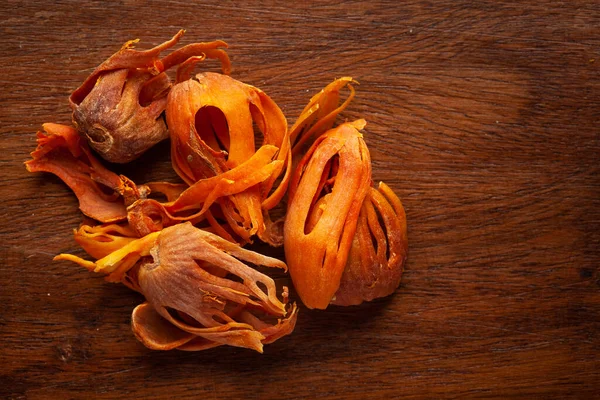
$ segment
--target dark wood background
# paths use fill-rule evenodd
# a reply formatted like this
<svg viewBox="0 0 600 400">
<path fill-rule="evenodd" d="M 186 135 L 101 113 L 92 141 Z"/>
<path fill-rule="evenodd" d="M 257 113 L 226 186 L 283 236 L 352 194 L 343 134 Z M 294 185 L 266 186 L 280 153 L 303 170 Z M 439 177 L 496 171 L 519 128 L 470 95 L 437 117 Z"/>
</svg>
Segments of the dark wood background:
<svg viewBox="0 0 600 400">
<path fill-rule="evenodd" d="M 0 133 L 0 195 L 2 199 L 0 243 L 0 398 L 166 398 L 239 399 L 330 398 L 339 399 L 390 398 L 600 398 L 600 351 L 600 6 L 597 1 L 386 1 L 277 2 L 9 1 L 0 4 Z M 279 104 L 291 124 L 311 96 L 336 77 L 349 75 L 358 80 L 357 97 L 343 117 L 368 120 L 365 136 L 372 154 L 374 179 L 387 181 L 405 203 L 409 227 L 409 259 L 400 289 L 391 297 L 358 307 L 311 311 L 302 307 L 295 332 L 259 353 L 233 348 L 220 348 L 198 353 L 149 351 L 136 341 L 130 329 L 130 312 L 143 298 L 67 262 L 51 262 L 60 251 L 80 253 L 70 233 L 83 220 L 71 191 L 52 175 L 26 173 L 23 163 L 35 146 L 35 133 L 45 121 L 69 123 L 68 96 L 96 66 L 129 39 L 142 38 L 140 47 L 157 45 L 181 28 L 188 29 L 182 43 L 223 39 L 229 43 L 234 77 L 263 89 Z M 146 154 L 137 164 L 118 168 L 138 182 L 173 178 L 166 142 Z"/>
</svg>

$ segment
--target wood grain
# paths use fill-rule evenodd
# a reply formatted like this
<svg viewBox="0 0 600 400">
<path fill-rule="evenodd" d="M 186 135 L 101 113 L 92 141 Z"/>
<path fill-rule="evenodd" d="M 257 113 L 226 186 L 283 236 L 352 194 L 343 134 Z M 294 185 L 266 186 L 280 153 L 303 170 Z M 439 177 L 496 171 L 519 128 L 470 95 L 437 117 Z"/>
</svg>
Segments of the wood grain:
<svg viewBox="0 0 600 400">
<path fill-rule="evenodd" d="M 143 1 L 6 1 L 0 5 L 0 29 L 3 39 L 0 108 L 0 191 L 3 201 L 0 236 L 0 396 L 7 398 L 202 398 L 217 399 L 321 398 L 344 399 L 385 398 L 599 398 L 600 388 L 600 125 L 600 7 L 597 2 L 423 1 L 225 2 Z M 292 123 L 312 94 L 337 77 L 350 75 L 359 81 L 357 97 L 343 117 L 368 120 L 365 137 L 371 151 L 375 180 L 385 180 L 404 201 L 409 225 L 409 259 L 400 289 L 391 297 L 357 307 L 312 311 L 302 308 L 295 333 L 269 346 L 263 355 L 234 348 L 219 348 L 201 353 L 151 352 L 136 341 L 129 328 L 131 309 L 142 301 L 141 296 L 70 264 L 50 261 L 57 252 L 80 253 L 70 233 L 82 221 L 75 198 L 66 186 L 53 176 L 26 173 L 23 163 L 35 146 L 35 133 L 44 122 L 70 122 L 68 96 L 98 64 L 128 40 L 141 37 L 141 47 L 156 45 L 186 27 L 184 43 L 222 39 L 229 43 L 235 78 L 260 87 L 278 103 Z M 162 143 L 133 165 L 115 168 L 137 181 L 172 179 L 167 143 Z M 271 255 L 282 256 L 281 250 L 267 250 Z"/>
</svg>

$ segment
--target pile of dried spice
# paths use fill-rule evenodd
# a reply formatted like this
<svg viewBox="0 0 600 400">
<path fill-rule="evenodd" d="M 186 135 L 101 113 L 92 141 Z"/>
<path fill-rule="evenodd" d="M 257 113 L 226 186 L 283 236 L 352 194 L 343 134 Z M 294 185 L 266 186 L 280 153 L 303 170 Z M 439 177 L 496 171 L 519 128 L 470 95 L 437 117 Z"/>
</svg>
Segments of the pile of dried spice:
<svg viewBox="0 0 600 400">
<path fill-rule="evenodd" d="M 354 305 L 393 293 L 399 284 L 407 254 L 406 216 L 400 200 L 386 184 L 372 185 L 370 154 L 360 132 L 367 123 L 362 119 L 336 125 L 336 118 L 355 95 L 352 77 L 338 78 L 311 99 L 291 129 L 278 105 L 263 91 L 230 77 L 230 62 L 222 41 L 186 45 L 162 57 L 162 53 L 176 45 L 183 34 L 181 30 L 170 40 L 149 50 L 137 51 L 132 40 L 94 70 L 69 98 L 74 126 L 46 123 L 38 134 L 38 146 L 25 166 L 32 172 L 51 172 L 63 180 L 78 197 L 80 210 L 94 223 L 84 223 L 74 231 L 75 240 L 95 262 L 62 253 L 54 259 L 72 261 L 94 272 L 105 274 L 108 281 L 119 282 L 144 295 L 146 301 L 132 311 L 132 328 L 137 338 L 150 349 L 201 350 L 225 344 L 257 350 L 294 330 L 299 308 L 289 301 L 288 287 L 277 288 L 273 279 L 253 267 L 257 265 L 288 270 L 299 297 L 307 308 L 325 309 L 330 305 Z M 107 169 L 95 154 L 110 162 L 129 163 L 157 143 L 170 137 L 172 166 L 184 183 L 152 182 L 140 185 Z M 272 246 L 284 246 L 287 263 L 243 248 L 256 238 Z M 223 74 L 208 72 L 191 76 L 197 64 L 208 58 L 220 61 Z M 286 206 L 285 218 L 272 218 L 274 208 Z M 348 98 L 341 103 L 341 91 L 348 89 Z M 166 72 L 174 68 L 174 81 Z M 149 194 L 162 194 L 164 202 Z"/>
</svg>

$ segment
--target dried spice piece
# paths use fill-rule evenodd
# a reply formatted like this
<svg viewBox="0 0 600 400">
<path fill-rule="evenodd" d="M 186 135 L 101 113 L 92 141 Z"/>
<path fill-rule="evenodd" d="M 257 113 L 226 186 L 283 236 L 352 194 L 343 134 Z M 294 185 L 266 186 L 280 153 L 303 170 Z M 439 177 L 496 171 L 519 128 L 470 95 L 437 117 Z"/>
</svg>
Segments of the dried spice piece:
<svg viewBox="0 0 600 400">
<path fill-rule="evenodd" d="M 55 174 L 67 184 L 78 198 L 81 211 L 86 215 L 98 221 L 107 223 L 125 220 L 127 215 L 126 206 L 141 198 L 145 198 L 150 190 L 145 186 L 137 186 L 130 180 L 123 175 L 119 176 L 108 170 L 93 156 L 86 143 L 82 141 L 76 130 L 68 126 L 51 123 L 47 123 L 42 125 L 45 132 L 39 131 L 37 135 L 37 149 L 31 153 L 33 159 L 25 162 L 28 172 L 49 172 Z"/>
<path fill-rule="evenodd" d="M 210 218 L 209 207 L 223 196 L 229 196 L 241 193 L 267 179 L 283 162 L 279 160 L 272 160 L 278 148 L 267 145 L 262 147 L 246 162 L 235 168 L 216 176 L 198 181 L 181 193 L 175 201 L 164 203 L 151 199 L 140 200 L 128 208 L 128 218 L 131 225 L 142 235 L 159 230 L 168 226 L 185 221 L 198 221 L 205 217 Z M 230 225 L 236 222 L 235 219 Z"/>
<path fill-rule="evenodd" d="M 69 99 L 73 113 L 73 124 L 88 141 L 90 146 L 105 159 L 112 162 L 123 163 L 133 160 L 155 144 L 168 137 L 167 127 L 161 115 L 165 109 L 167 101 L 167 94 L 171 86 L 171 82 L 165 71 L 184 62 L 189 58 L 202 59 L 206 57 L 220 59 L 224 73 L 230 73 L 230 64 L 227 55 L 220 47 L 227 47 L 226 43 L 219 41 L 190 44 L 175 51 L 163 58 L 159 58 L 162 52 L 174 46 L 185 32 L 181 30 L 170 40 L 149 50 L 140 51 L 133 49 L 137 40 L 126 42 L 122 48 L 97 67 L 78 89 L 73 92 Z"/>
<path fill-rule="evenodd" d="M 250 265 L 286 269 L 286 263 L 239 247 L 257 237 L 275 247 L 284 243 L 293 283 L 306 307 L 324 309 L 330 304 L 347 306 L 389 295 L 398 287 L 407 255 L 406 217 L 400 200 L 385 183 L 372 188 L 370 156 L 360 131 L 367 122 L 359 120 L 334 127 L 336 118 L 354 97 L 353 79 L 349 77 L 338 78 L 313 97 L 291 129 L 276 103 L 259 89 L 226 76 L 231 71 L 224 41 L 190 44 L 161 58 L 161 53 L 179 43 L 182 30 L 170 40 L 150 50 L 136 51 L 132 40 L 101 64 L 69 98 L 76 129 L 56 124 L 44 124 L 44 132 L 38 132 L 38 146 L 27 165 L 29 172 L 44 171 L 56 174 L 76 193 L 83 213 L 101 223 L 87 222 L 74 231 L 75 240 L 96 262 L 65 253 L 54 259 L 71 261 L 105 275 L 108 282 L 120 282 L 145 296 L 146 301 L 133 310 L 131 326 L 136 338 L 150 349 L 196 351 L 227 344 L 263 352 L 263 346 L 293 332 L 299 312 L 295 304 L 288 304 L 288 289 L 283 286 L 280 298 L 274 281 Z M 172 142 L 171 153 L 173 168 L 185 183 L 154 182 L 141 186 L 104 168 L 92 154 L 88 144 L 110 162 L 129 162 L 167 136 L 167 121 Z M 191 78 L 195 65 L 207 58 L 220 60 L 224 74 L 204 73 Z M 289 199 L 285 225 L 271 219 L 289 186 Z M 175 86 L 165 71 L 177 66 Z M 165 201 L 148 198 L 150 191 L 164 195 Z M 343 89 L 350 91 L 348 97 L 340 104 Z"/>
<path fill-rule="evenodd" d="M 343 77 L 335 80 L 311 98 L 309 102 L 302 112 L 297 120 L 290 130 L 290 139 L 293 149 L 293 155 L 295 157 L 306 151 L 310 145 L 318 136 L 332 128 L 336 118 L 347 106 L 351 102 L 355 95 L 355 91 L 351 83 L 358 83 L 350 77 Z M 340 105 L 340 91 L 347 86 L 350 92 L 346 100 Z"/>
<path fill-rule="evenodd" d="M 74 230 L 74 237 L 76 242 L 91 256 L 97 259 L 102 258 L 132 242 L 138 238 L 136 233 L 129 225 L 123 224 L 105 224 L 93 226 L 85 224 L 82 224 L 79 228 Z"/>
<path fill-rule="evenodd" d="M 365 120 L 358 120 L 351 123 L 345 123 L 320 135 L 300 162 L 292 177 L 289 188 L 289 203 L 284 228 L 284 249 L 294 285 L 304 304 L 309 308 L 326 308 L 338 289 L 353 239 L 360 210 L 371 183 L 371 168 L 369 152 L 359 130 L 365 126 Z"/>
<path fill-rule="evenodd" d="M 399 284 L 407 252 L 406 221 L 401 202 L 387 185 L 381 183 L 378 189 L 370 188 L 363 202 L 351 248 L 337 291 L 331 299 L 331 304 L 342 305 L 352 305 L 391 294 Z M 306 151 L 306 147 L 321 135 L 332 127 L 338 114 L 343 111 L 353 98 L 355 93 L 352 83 L 357 83 L 349 77 L 344 77 L 334 81 L 311 99 L 292 128 L 290 134 L 293 149 L 294 165 L 298 163 L 299 157 Z M 305 231 L 310 231 L 321 216 L 324 209 L 331 206 L 330 196 L 326 195 L 316 201 L 312 207 L 315 211 L 308 216 Z M 351 92 L 344 102 L 340 104 L 340 92 L 345 86 Z M 322 179 L 317 186 L 317 192 L 328 188 Z M 296 182 L 290 184 L 290 198 L 294 197 Z M 293 262 L 289 267 L 294 272 Z M 324 300 L 321 309 L 326 306 Z"/>
<path fill-rule="evenodd" d="M 332 304 L 347 306 L 354 305 L 377 298 L 387 296 L 394 292 L 400 282 L 408 250 L 406 216 L 401 202 L 391 189 L 381 181 L 377 189 L 371 187 L 364 201 L 358 219 L 356 231 L 346 266 L 341 279 L 339 288 L 332 300 Z"/>
<path fill-rule="evenodd" d="M 281 233 L 270 219 L 269 210 L 276 206 L 284 195 L 288 182 L 291 162 L 289 138 L 286 119 L 277 105 L 261 90 L 221 74 L 209 73 L 198 74 L 194 79 L 187 79 L 187 73 L 179 71 L 178 76 L 185 81 L 175 85 L 169 93 L 166 114 L 172 140 L 171 153 L 173 166 L 178 175 L 191 186 L 175 201 L 162 205 L 149 200 L 140 202 L 130 210 L 130 218 L 142 223 L 134 223 L 140 231 L 153 231 L 180 221 L 195 218 L 208 212 L 213 203 L 219 209 L 210 211 L 212 217 L 219 216 L 243 242 L 249 242 L 255 234 L 262 240 L 273 245 L 280 245 L 282 241 Z M 157 219 L 144 214 L 152 209 L 161 216 Z M 258 138 L 253 124 L 262 136 L 262 142 L 257 145 Z M 161 221 L 157 226 L 151 226 L 152 222 Z M 181 68 L 188 68 L 189 64 L 182 64 Z M 284 175 L 276 186 L 276 179 Z"/>
<path fill-rule="evenodd" d="M 132 316 L 132 327 L 138 339 L 149 348 L 164 350 L 175 348 L 186 350 L 199 350 L 225 344 L 253 349 L 262 353 L 263 345 L 290 333 L 295 325 L 298 310 L 294 304 L 287 308 L 287 288 L 283 288 L 282 301 L 277 298 L 275 281 L 244 263 L 284 269 L 286 265 L 282 262 L 245 249 L 218 236 L 193 227 L 190 223 L 182 223 L 133 241 L 95 262 L 88 261 L 68 254 L 60 254 L 55 259 L 73 261 L 90 270 L 107 274 L 107 281 L 121 282 L 141 292 L 148 301 L 136 308 Z"/>
</svg>

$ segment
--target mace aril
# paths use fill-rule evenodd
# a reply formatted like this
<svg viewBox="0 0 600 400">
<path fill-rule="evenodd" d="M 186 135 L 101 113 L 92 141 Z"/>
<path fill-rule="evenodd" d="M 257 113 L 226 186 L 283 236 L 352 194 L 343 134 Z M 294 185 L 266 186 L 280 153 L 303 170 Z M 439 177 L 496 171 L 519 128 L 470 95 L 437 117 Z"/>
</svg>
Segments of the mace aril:
<svg viewBox="0 0 600 400">
<path fill-rule="evenodd" d="M 73 231 L 75 240 L 81 247 L 87 253 L 95 259 L 100 259 L 116 251 L 139 238 L 137 234 L 128 224 L 118 223 L 114 223 L 95 225 L 89 225 L 84 223 L 78 228 Z"/>
<path fill-rule="evenodd" d="M 300 156 L 307 151 L 314 140 L 320 135 L 333 127 L 337 117 L 348 105 L 355 96 L 355 91 L 351 83 L 358 83 L 350 77 L 344 77 L 336 79 L 311 98 L 290 130 L 290 140 L 295 161 Z M 347 88 L 350 92 L 347 98 L 340 105 L 341 97 L 341 89 Z"/>
<path fill-rule="evenodd" d="M 54 259 L 72 261 L 92 271 L 107 274 L 106 280 L 113 282 L 121 282 L 143 294 L 147 302 L 137 307 L 132 314 L 132 328 L 137 338 L 149 348 L 160 350 L 178 349 L 185 350 L 201 350 L 220 345 L 229 345 L 248 348 L 261 352 L 264 345 L 290 333 L 294 328 L 297 316 L 296 304 L 288 305 L 288 291 L 286 287 L 281 288 L 281 301 L 277 295 L 275 281 L 247 264 L 286 269 L 285 263 L 245 249 L 218 236 L 194 227 L 189 223 L 181 223 L 132 241 L 95 262 L 87 261 L 69 254 L 61 254 Z"/>
<path fill-rule="evenodd" d="M 64 125 L 51 123 L 43 124 L 44 131 L 37 132 L 37 149 L 31 153 L 32 159 L 25 163 L 29 172 L 47 172 L 55 174 L 72 189 L 79 201 L 79 208 L 85 215 L 98 221 L 107 223 L 125 220 L 127 216 L 126 207 L 137 200 L 146 197 L 149 192 L 149 188 L 143 185 L 137 186 L 125 176 L 115 174 L 104 167 L 93 155 L 86 143 L 74 128 Z"/>
<path fill-rule="evenodd" d="M 286 256 L 294 285 L 304 303 L 310 308 L 325 308 L 330 304 L 349 306 L 392 294 L 399 285 L 407 255 L 406 217 L 400 200 L 386 184 L 380 183 L 377 189 L 370 187 L 365 189 L 364 181 L 371 182 L 369 153 L 361 139 L 361 152 L 366 155 L 360 159 L 354 157 L 354 166 L 348 162 L 345 171 L 355 170 L 355 177 L 361 175 L 361 165 L 368 164 L 368 178 L 364 179 L 360 191 L 347 180 L 340 180 L 341 167 L 339 154 L 330 159 L 332 151 L 330 144 L 328 153 L 315 150 L 322 146 L 323 138 L 351 131 L 350 126 L 355 128 L 353 135 L 357 136 L 366 123 L 362 120 L 332 128 L 339 113 L 345 109 L 354 96 L 353 79 L 349 77 L 337 79 L 313 96 L 291 129 L 290 135 L 295 173 L 290 184 L 288 209 L 284 231 Z M 340 105 L 340 92 L 346 86 L 351 93 Z M 350 212 L 345 210 L 350 200 L 355 200 Z M 334 222 L 343 227 L 342 231 L 333 229 Z M 337 197 L 332 195 L 336 184 L 339 190 Z M 360 200 L 360 213 L 356 213 L 356 205 Z M 344 186 L 347 198 L 340 196 Z M 303 192 L 298 193 L 299 185 L 304 185 Z M 331 228 L 328 236 L 328 223 Z"/>
<path fill-rule="evenodd" d="M 279 226 L 271 220 L 269 211 L 277 205 L 285 193 L 288 181 L 291 162 L 291 153 L 286 119 L 276 103 L 261 90 L 221 74 L 211 73 L 199 74 L 188 80 L 189 64 L 195 61 L 191 59 L 179 67 L 178 78 L 184 80 L 174 85 L 169 94 L 166 115 L 171 137 L 171 157 L 174 170 L 190 187 L 181 193 L 176 200 L 164 203 L 148 200 L 136 203 L 130 210 L 130 219 L 139 231 L 146 233 L 186 220 L 190 220 L 205 215 L 212 220 L 218 219 L 228 225 L 228 231 L 242 243 L 250 242 L 255 234 L 263 241 L 276 246 L 282 244 L 282 235 Z M 146 213 L 152 210 L 160 218 L 149 218 Z"/>
<path fill-rule="evenodd" d="M 309 308 L 326 309 L 338 289 L 353 239 L 360 210 L 371 183 L 371 166 L 369 152 L 359 130 L 365 126 L 365 120 L 358 120 L 351 123 L 345 123 L 320 135 L 299 163 L 290 181 L 288 206 L 284 228 L 284 246 L 286 258 L 294 286 L 303 302 Z"/>
<path fill-rule="evenodd" d="M 109 162 L 122 163 L 134 160 L 151 147 L 162 140 L 168 138 L 168 130 L 162 115 L 165 109 L 171 82 L 165 71 L 184 62 L 190 58 L 215 58 L 221 61 L 224 73 L 229 73 L 230 68 L 229 59 L 221 47 L 227 47 L 226 43 L 219 41 L 191 44 L 183 47 L 162 58 L 161 53 L 177 44 L 184 32 L 182 29 L 171 39 L 151 49 L 140 51 L 133 49 L 137 40 L 126 42 L 122 48 L 97 67 L 80 86 L 71 95 L 69 99 L 73 114 L 73 124 L 87 140 L 90 146 Z"/>
<path fill-rule="evenodd" d="M 371 187 L 363 202 L 349 256 L 336 293 L 331 302 L 336 305 L 355 305 L 392 294 L 399 286 L 408 250 L 406 216 L 401 202 L 392 190 L 385 183 L 380 182 L 377 189 Z"/>
</svg>

